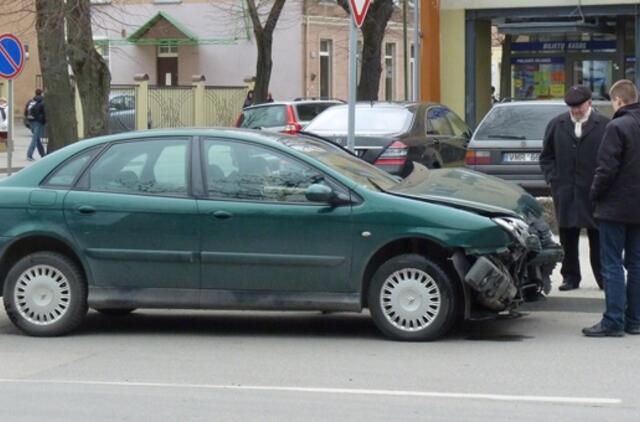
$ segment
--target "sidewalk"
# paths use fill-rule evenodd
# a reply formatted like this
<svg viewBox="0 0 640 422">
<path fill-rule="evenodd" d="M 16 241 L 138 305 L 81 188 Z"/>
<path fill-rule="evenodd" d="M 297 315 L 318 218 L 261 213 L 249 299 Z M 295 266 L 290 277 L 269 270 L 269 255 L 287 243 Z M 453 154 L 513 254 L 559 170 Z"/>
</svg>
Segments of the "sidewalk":
<svg viewBox="0 0 640 422">
<path fill-rule="evenodd" d="M 25 127 L 20 119 L 17 119 L 14 127 L 14 151 L 12 157 L 12 172 L 14 173 L 32 163 L 26 160 L 26 152 L 31 140 L 31 132 Z M 7 168 L 8 152 L 0 152 L 0 178 L 3 178 L 7 176 Z M 37 151 L 34 154 L 34 158 L 38 159 L 39 157 Z"/>
</svg>

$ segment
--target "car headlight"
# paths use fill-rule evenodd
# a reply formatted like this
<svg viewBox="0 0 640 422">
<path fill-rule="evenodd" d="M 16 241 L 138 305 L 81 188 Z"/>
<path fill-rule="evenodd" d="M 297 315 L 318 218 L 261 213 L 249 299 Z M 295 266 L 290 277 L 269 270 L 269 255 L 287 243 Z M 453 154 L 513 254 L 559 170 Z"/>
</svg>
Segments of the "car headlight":
<svg viewBox="0 0 640 422">
<path fill-rule="evenodd" d="M 492 219 L 497 225 L 501 227 L 509 233 L 523 246 L 528 247 L 529 238 L 532 236 L 529 230 L 529 226 L 526 222 L 521 219 L 513 217 L 497 217 Z"/>
</svg>

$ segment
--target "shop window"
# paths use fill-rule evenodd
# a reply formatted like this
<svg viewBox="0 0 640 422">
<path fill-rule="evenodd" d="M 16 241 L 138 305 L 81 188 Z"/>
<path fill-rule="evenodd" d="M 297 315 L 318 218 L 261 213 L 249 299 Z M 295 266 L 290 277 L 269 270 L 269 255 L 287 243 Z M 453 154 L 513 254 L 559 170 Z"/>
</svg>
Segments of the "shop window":
<svg viewBox="0 0 640 422">
<path fill-rule="evenodd" d="M 537 57 L 535 58 L 512 58 L 511 62 L 512 86 L 511 96 L 516 99 L 538 99 L 563 98 L 565 93 L 566 74 L 564 58 L 552 57 L 545 58 Z"/>
</svg>

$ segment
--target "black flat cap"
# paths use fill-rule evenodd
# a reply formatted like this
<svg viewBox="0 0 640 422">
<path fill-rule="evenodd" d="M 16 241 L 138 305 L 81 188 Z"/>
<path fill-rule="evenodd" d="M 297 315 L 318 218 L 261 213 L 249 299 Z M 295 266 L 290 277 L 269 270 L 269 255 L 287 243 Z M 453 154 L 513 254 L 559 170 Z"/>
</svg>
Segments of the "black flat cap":
<svg viewBox="0 0 640 422">
<path fill-rule="evenodd" d="M 591 99 L 592 98 L 592 94 L 591 90 L 587 87 L 582 85 L 573 85 L 568 91 L 565 96 L 565 103 L 570 106 L 578 106 Z"/>
</svg>

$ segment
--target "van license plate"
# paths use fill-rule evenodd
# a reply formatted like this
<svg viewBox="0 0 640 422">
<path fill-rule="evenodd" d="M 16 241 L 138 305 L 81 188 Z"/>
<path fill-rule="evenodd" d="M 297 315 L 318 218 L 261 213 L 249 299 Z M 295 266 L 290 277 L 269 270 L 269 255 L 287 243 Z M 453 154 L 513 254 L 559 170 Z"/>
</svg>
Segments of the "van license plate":
<svg viewBox="0 0 640 422">
<path fill-rule="evenodd" d="M 535 162 L 539 162 L 540 153 L 528 152 L 524 153 L 503 153 L 503 162 L 512 163 Z"/>
</svg>

